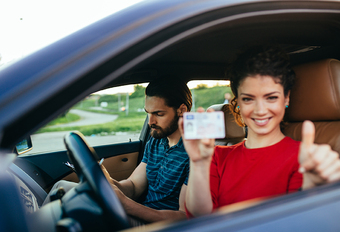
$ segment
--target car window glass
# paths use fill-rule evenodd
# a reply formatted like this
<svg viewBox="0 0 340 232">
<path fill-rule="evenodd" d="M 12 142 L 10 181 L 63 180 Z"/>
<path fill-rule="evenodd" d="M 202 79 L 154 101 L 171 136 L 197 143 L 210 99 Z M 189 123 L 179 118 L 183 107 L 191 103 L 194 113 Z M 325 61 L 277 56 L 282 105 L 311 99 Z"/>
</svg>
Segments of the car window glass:
<svg viewBox="0 0 340 232">
<path fill-rule="evenodd" d="M 188 86 L 192 93 L 193 103 L 191 111 L 196 111 L 199 107 L 203 107 L 205 109 L 215 104 L 229 103 L 233 95 L 230 88 L 230 81 L 204 81 L 192 81 L 188 82 Z"/>
<path fill-rule="evenodd" d="M 48 152 L 66 150 L 63 140 L 64 135 L 70 131 L 80 131 L 85 137 L 90 146 L 95 146 L 126 142 L 139 140 L 139 136 L 143 126 L 146 116 L 144 109 L 144 93 L 146 84 L 141 84 L 137 85 L 131 85 L 112 88 L 101 91 L 91 94 L 45 126 L 31 136 L 33 145 L 33 149 L 25 154 L 26 155 Z"/>
<path fill-rule="evenodd" d="M 22 155 L 27 155 L 57 151 L 66 150 L 65 146 L 63 143 L 63 138 L 68 131 L 80 131 L 85 137 L 90 146 L 96 146 L 134 141 L 138 141 L 146 116 L 144 109 L 144 98 L 146 83 L 136 85 L 130 85 L 112 88 L 93 93 L 68 110 L 32 135 L 32 139 L 33 149 Z M 214 104 L 220 104 L 225 102 L 225 94 L 228 93 L 231 97 L 231 91 L 229 85 L 229 81 L 192 81 L 187 83 L 192 92 L 193 100 L 192 111 L 196 111 L 198 107 L 207 108 Z"/>
</svg>

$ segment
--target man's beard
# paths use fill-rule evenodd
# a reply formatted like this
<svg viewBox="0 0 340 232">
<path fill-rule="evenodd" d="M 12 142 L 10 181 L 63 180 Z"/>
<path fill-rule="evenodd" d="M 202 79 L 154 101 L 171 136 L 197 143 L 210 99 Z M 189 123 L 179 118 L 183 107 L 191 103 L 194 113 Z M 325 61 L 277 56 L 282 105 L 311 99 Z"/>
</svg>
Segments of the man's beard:
<svg viewBox="0 0 340 232">
<path fill-rule="evenodd" d="M 157 139 L 159 139 L 167 137 L 175 132 L 178 128 L 178 122 L 179 116 L 175 115 L 169 126 L 164 129 L 158 126 L 154 125 L 155 124 L 150 125 L 150 128 L 158 129 L 156 130 L 151 130 L 150 135 L 151 133 L 151 136 Z"/>
</svg>

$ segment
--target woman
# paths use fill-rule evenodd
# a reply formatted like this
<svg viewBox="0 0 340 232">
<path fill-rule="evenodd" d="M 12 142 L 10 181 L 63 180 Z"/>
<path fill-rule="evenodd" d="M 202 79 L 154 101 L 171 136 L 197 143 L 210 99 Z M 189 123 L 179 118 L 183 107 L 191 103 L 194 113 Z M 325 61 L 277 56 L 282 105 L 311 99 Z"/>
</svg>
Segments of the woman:
<svg viewBox="0 0 340 232">
<path fill-rule="evenodd" d="M 248 135 L 247 140 L 233 146 L 220 146 L 214 147 L 214 139 L 190 140 L 184 140 L 184 144 L 190 159 L 190 171 L 186 197 L 186 208 L 189 215 L 197 216 L 211 213 L 215 208 L 245 200 L 288 193 L 308 188 L 324 183 L 340 180 L 340 162 L 337 153 L 331 150 L 328 145 L 314 145 L 314 125 L 309 121 L 304 122 L 302 131 L 303 139 L 301 143 L 285 136 L 280 129 L 286 108 L 289 104 L 289 94 L 294 82 L 295 75 L 290 67 L 288 56 L 281 49 L 273 47 L 268 48 L 258 47 L 247 51 L 237 59 L 228 75 L 231 81 L 231 87 L 235 97 L 231 100 L 231 107 L 234 113 L 235 119 L 240 125 L 248 125 Z M 183 136 L 182 120 L 178 122 Z"/>
</svg>

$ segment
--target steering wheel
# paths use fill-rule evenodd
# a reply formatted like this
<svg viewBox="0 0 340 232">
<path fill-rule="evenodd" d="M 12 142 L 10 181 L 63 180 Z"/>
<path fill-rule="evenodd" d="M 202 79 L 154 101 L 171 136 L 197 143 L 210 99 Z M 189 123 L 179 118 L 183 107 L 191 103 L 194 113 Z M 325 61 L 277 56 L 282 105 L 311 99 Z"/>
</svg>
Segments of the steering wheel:
<svg viewBox="0 0 340 232">
<path fill-rule="evenodd" d="M 112 188 L 106 178 L 98 163 L 97 164 L 98 157 L 93 148 L 88 145 L 85 140 L 83 135 L 79 132 L 70 132 L 65 136 L 64 140 L 68 153 L 69 159 L 73 164 L 80 181 L 81 182 L 88 182 L 88 183 L 96 198 L 99 204 L 102 208 L 108 219 L 108 223 L 118 230 L 126 229 L 130 227 L 127 217 L 126 213 L 120 201 Z"/>
</svg>

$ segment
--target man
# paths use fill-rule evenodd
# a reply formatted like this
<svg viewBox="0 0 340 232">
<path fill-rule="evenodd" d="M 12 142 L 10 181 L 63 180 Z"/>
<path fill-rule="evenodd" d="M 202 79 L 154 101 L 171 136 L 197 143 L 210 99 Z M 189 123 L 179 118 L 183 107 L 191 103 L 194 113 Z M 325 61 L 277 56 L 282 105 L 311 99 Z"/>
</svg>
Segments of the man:
<svg viewBox="0 0 340 232">
<path fill-rule="evenodd" d="M 128 179 L 119 182 L 111 178 L 111 183 L 116 186 L 115 190 L 125 209 L 128 215 L 132 216 L 146 222 L 154 222 L 169 219 L 185 219 L 184 202 L 189 171 L 189 159 L 184 147 L 178 127 L 178 119 L 183 116 L 183 113 L 190 111 L 192 104 L 191 92 L 185 83 L 171 79 L 157 79 L 149 84 L 146 89 L 145 108 L 146 113 L 148 113 L 151 138 L 147 143 L 142 161 Z M 146 197 L 142 204 L 135 202 L 146 190 L 147 192 Z"/>
<path fill-rule="evenodd" d="M 185 83 L 168 78 L 166 79 L 160 79 L 150 82 L 145 91 L 145 110 L 148 115 L 151 137 L 146 146 L 143 158 L 141 162 L 128 179 L 119 182 L 111 178 L 103 165 L 102 166 L 104 173 L 114 189 L 128 215 L 142 222 L 150 223 L 167 219 L 177 220 L 186 218 L 184 210 L 184 202 L 189 171 L 189 158 L 185 150 L 178 127 L 178 119 L 183 116 L 184 112 L 190 111 L 192 104 L 192 99 L 190 91 Z M 51 190 L 63 187 L 66 191 L 76 184 L 59 180 Z M 136 202 L 142 195 L 147 190 L 145 200 L 140 204 Z M 45 205 L 49 200 L 48 196 L 44 203 Z"/>
</svg>

